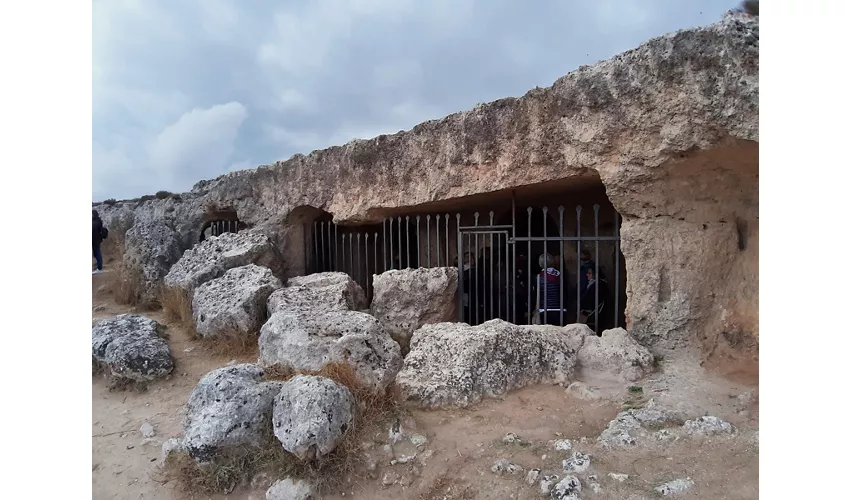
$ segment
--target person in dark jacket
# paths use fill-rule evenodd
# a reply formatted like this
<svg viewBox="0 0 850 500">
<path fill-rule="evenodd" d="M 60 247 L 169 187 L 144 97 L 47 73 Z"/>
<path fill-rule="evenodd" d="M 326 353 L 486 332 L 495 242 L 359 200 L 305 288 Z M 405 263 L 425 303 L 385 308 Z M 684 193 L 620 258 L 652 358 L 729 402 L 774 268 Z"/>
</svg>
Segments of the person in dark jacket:
<svg viewBox="0 0 850 500">
<path fill-rule="evenodd" d="M 92 214 L 92 237 L 93 255 L 96 260 L 97 268 L 91 272 L 93 274 L 97 274 L 103 272 L 103 261 L 100 246 L 103 240 L 103 223 L 97 211 L 93 209 Z"/>
<path fill-rule="evenodd" d="M 606 280 L 604 278 L 594 279 L 594 268 L 588 268 L 586 272 L 586 284 L 580 299 L 581 311 L 587 318 L 587 324 L 595 326 L 598 314 L 604 308 L 608 295 L 608 289 Z M 596 290 L 598 286 L 598 300 L 599 307 L 597 311 L 596 296 Z"/>
</svg>

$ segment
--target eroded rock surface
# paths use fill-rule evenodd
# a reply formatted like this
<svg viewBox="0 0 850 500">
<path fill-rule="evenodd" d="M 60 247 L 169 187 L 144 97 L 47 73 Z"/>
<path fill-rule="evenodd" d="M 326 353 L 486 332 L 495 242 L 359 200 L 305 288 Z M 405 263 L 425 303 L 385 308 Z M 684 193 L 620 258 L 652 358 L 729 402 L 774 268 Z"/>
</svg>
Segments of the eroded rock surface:
<svg viewBox="0 0 850 500">
<path fill-rule="evenodd" d="M 339 272 L 326 272 L 290 278 L 287 282 L 285 287 L 271 294 L 268 300 L 268 310 L 270 314 L 282 309 L 291 311 L 315 308 L 321 311 L 346 311 L 350 310 L 359 311 L 367 307 L 365 294 L 361 287 L 347 274 Z"/>
<path fill-rule="evenodd" d="M 133 314 L 123 314 L 100 322 L 92 326 L 92 352 L 93 360 L 107 366 L 114 376 L 141 382 L 149 381 L 166 376 L 172 371 L 174 366 L 169 347 L 164 339 L 160 337 L 161 325 L 146 317 Z"/>
<path fill-rule="evenodd" d="M 261 447 L 273 440 L 271 421 L 274 399 L 281 387 L 281 382 L 263 382 L 263 368 L 252 364 L 238 364 L 217 369 L 205 375 L 194 389 L 188 400 L 182 444 L 191 456 L 200 461 L 206 461 L 218 454 L 253 447 Z"/>
<path fill-rule="evenodd" d="M 313 485 L 306 480 L 288 478 L 277 481 L 271 485 L 266 492 L 266 500 L 318 500 L 319 498 Z"/>
<path fill-rule="evenodd" d="M 230 269 L 247 265 L 252 263 L 275 270 L 279 265 L 277 253 L 268 237 L 260 232 L 246 231 L 237 233 L 228 233 L 208 238 L 186 251 L 169 271 L 164 281 L 167 286 L 180 288 L 191 295 L 197 287 L 206 282 L 222 276 Z"/>
<path fill-rule="evenodd" d="M 348 388 L 324 377 L 299 375 L 284 383 L 274 401 L 273 426 L 275 435 L 282 444 L 284 449 L 303 460 L 314 460 L 329 454 L 341 441 L 352 424 L 356 410 L 356 402 Z"/>
<path fill-rule="evenodd" d="M 332 310 L 327 311 L 311 308 L 296 311 L 280 310 L 272 314 L 268 321 L 262 326 L 259 341 L 260 363 L 265 366 L 277 365 L 297 371 L 315 372 L 332 363 L 350 365 L 360 383 L 377 391 L 382 391 L 392 382 L 401 367 L 402 361 L 400 349 L 374 317 L 361 312 Z"/>
<path fill-rule="evenodd" d="M 585 336 L 584 342 L 578 353 L 578 360 L 583 370 L 605 373 L 607 375 L 617 376 L 627 381 L 637 381 L 653 370 L 654 357 L 648 349 L 637 343 L 627 331 L 621 328 L 604 331 L 601 337 L 590 335 Z"/>
<path fill-rule="evenodd" d="M 563 328 L 548 326 L 518 326 L 499 320 L 492 320 L 477 326 L 455 323 L 444 323 L 424 326 L 413 334 L 410 351 L 396 379 L 396 383 L 405 399 L 424 407 L 467 406 L 478 402 L 484 397 L 493 397 L 524 386 L 540 383 L 568 383 L 573 376 L 577 363 L 577 352 L 583 342 L 584 334 L 582 330 L 571 326 Z"/>
<path fill-rule="evenodd" d="M 177 262 L 182 253 L 179 236 L 169 224 L 163 219 L 138 220 L 125 232 L 124 247 L 125 251 L 122 264 L 128 271 L 140 273 L 144 288 L 142 299 L 147 302 L 152 302 L 157 299 L 158 287 L 173 264 Z"/>
<path fill-rule="evenodd" d="M 374 294 L 371 305 L 371 312 L 405 351 L 409 348 L 410 339 L 414 331 L 426 324 L 457 321 L 457 285 L 458 281 L 457 268 L 451 267 L 438 267 L 396 270 L 390 270 L 374 277 Z"/>
<path fill-rule="evenodd" d="M 203 283 L 195 291 L 192 302 L 193 316 L 196 330 L 202 337 L 213 337 L 237 334 L 258 333 L 267 318 L 266 302 L 273 291 L 281 287 L 281 283 L 268 268 L 250 264 L 228 270 L 222 276 Z"/>
<path fill-rule="evenodd" d="M 684 423 L 683 427 L 686 433 L 694 435 L 707 436 L 714 436 L 735 434 L 736 430 L 729 422 L 714 416 L 702 416 L 695 419 L 688 420 Z"/>
<path fill-rule="evenodd" d="M 611 449 L 636 445 L 640 439 L 645 439 L 654 431 L 662 430 L 666 427 L 673 427 L 681 424 L 681 420 L 678 415 L 667 410 L 654 408 L 642 408 L 638 409 L 630 409 L 619 413 L 608 425 L 598 438 L 597 442 L 603 446 Z"/>
</svg>

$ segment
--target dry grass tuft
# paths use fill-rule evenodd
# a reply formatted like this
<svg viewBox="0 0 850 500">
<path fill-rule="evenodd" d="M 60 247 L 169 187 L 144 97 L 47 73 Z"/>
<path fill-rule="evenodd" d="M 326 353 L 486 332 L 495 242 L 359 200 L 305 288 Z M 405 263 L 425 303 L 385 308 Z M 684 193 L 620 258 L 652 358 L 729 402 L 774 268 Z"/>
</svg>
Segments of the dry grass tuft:
<svg viewBox="0 0 850 500">
<path fill-rule="evenodd" d="M 278 445 L 261 449 L 255 448 L 248 448 L 218 457 L 213 461 L 201 464 L 184 452 L 172 452 L 155 471 L 154 479 L 163 484 L 174 483 L 181 492 L 189 494 L 202 492 L 208 494 L 224 493 L 229 494 L 244 480 L 249 480 L 259 472 L 267 471 L 278 477 L 297 475 L 298 469 L 298 460 Z"/>
<path fill-rule="evenodd" d="M 240 358 L 247 357 L 257 357 L 259 353 L 258 339 L 259 333 L 254 333 L 236 332 L 230 332 L 214 337 L 200 337 L 195 333 L 195 339 L 199 338 L 209 352 L 215 356 Z"/>
<path fill-rule="evenodd" d="M 185 329 L 189 332 L 191 337 L 198 338 L 194 328 L 194 321 L 192 312 L 191 299 L 186 291 L 177 287 L 170 287 L 163 285 L 160 290 L 159 297 L 159 301 L 169 322 Z"/>
<path fill-rule="evenodd" d="M 106 276 L 106 288 L 112 293 L 117 303 L 137 307 L 153 308 L 157 305 L 145 299 L 145 285 L 140 271 L 126 266 L 122 263 L 118 263 Z"/>
<path fill-rule="evenodd" d="M 102 256 L 104 261 L 104 265 L 109 265 L 109 266 L 122 261 L 125 251 L 125 247 L 124 243 L 125 239 L 125 235 L 116 230 L 114 233 L 110 231 L 108 238 L 102 242 L 101 247 Z"/>
</svg>

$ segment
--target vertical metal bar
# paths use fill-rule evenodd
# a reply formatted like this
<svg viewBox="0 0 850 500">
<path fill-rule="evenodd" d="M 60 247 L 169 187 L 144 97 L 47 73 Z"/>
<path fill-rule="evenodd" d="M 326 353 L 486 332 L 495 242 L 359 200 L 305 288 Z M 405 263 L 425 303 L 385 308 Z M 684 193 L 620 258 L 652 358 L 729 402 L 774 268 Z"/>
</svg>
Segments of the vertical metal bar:
<svg viewBox="0 0 850 500">
<path fill-rule="evenodd" d="M 354 260 L 353 243 L 354 237 L 353 233 L 349 233 L 349 257 L 350 261 L 349 270 L 350 270 L 349 274 L 353 280 L 355 275 L 354 272 Z"/>
<path fill-rule="evenodd" d="M 440 222 L 441 214 L 436 214 L 436 255 L 437 267 L 440 267 L 440 251 L 441 247 L 440 242 L 440 226 L 439 228 Z M 448 267 L 448 258 L 447 263 L 446 267 Z M 461 264 L 459 258 L 459 265 Z"/>
<path fill-rule="evenodd" d="M 336 249 L 332 245 L 332 229 L 335 225 L 332 220 L 328 224 L 328 231 L 327 238 L 328 238 L 329 258 L 330 265 L 328 271 L 335 271 L 335 266 L 334 257 Z"/>
<path fill-rule="evenodd" d="M 502 319 L 502 294 L 505 290 L 502 281 L 502 233 L 496 233 L 496 262 L 499 262 L 496 266 L 496 288 L 497 292 L 496 299 L 496 314 L 494 317 Z M 509 277 L 506 273 L 505 278 Z"/>
<path fill-rule="evenodd" d="M 446 268 L 450 265 L 449 239 L 449 231 L 450 217 L 447 212 L 445 215 L 446 226 L 445 233 L 445 250 Z M 460 214 L 456 215 L 458 229 L 460 226 Z M 462 260 L 459 253 L 458 255 L 458 261 Z"/>
<path fill-rule="evenodd" d="M 403 254 L 402 247 L 403 243 L 402 232 L 402 218 L 400 215 L 397 220 L 398 230 L 398 240 L 399 248 L 398 259 L 399 263 L 398 268 L 400 270 L 404 268 L 402 260 Z"/>
<path fill-rule="evenodd" d="M 362 273 L 361 272 L 360 243 L 360 239 L 361 233 L 358 232 L 356 235 L 356 250 L 357 248 L 356 255 L 357 253 L 356 267 L 354 267 L 355 278 L 355 282 L 362 285 L 360 277 Z"/>
<path fill-rule="evenodd" d="M 564 300 L 565 292 L 563 278 L 565 269 L 564 248 L 564 241 L 560 240 L 559 259 L 559 270 L 561 271 L 559 276 L 560 282 L 560 325 L 565 326 L 564 315 Z M 560 237 L 564 238 L 564 213 L 565 207 L 562 205 L 558 207 L 559 217 L 559 233 Z"/>
<path fill-rule="evenodd" d="M 459 285 L 458 290 L 458 321 L 462 323 L 464 322 L 463 306 L 463 296 L 465 291 L 465 287 L 463 271 L 463 259 L 458 258 L 457 264 L 458 270 L 458 281 Z M 460 256 L 462 252 L 462 235 L 460 231 L 460 226 L 458 223 L 457 246 L 458 255 Z M 438 214 L 436 218 L 437 222 L 437 265 L 439 268 L 439 252 L 440 248 L 439 239 L 439 223 L 440 215 Z"/>
<path fill-rule="evenodd" d="M 368 248 L 369 234 L 368 232 L 364 234 L 365 238 L 364 253 L 365 269 L 365 273 L 364 280 L 367 297 L 368 299 L 370 295 L 369 280 L 370 275 L 369 273 L 368 260 L 369 262 L 368 255 Z"/>
<path fill-rule="evenodd" d="M 374 244 L 373 242 L 374 250 L 374 270 L 373 274 L 378 274 L 377 271 L 377 265 L 378 261 L 377 256 L 377 248 L 378 234 L 377 230 L 374 234 Z M 373 294 L 374 292 L 374 281 L 372 277 L 372 282 Z"/>
<path fill-rule="evenodd" d="M 318 261 L 318 257 L 319 253 L 317 233 L 318 233 L 318 225 L 316 221 L 314 221 L 312 238 L 313 240 L 315 251 L 314 260 L 311 267 L 313 273 L 317 272 L 316 268 Z"/>
<path fill-rule="evenodd" d="M 338 240 L 338 234 L 339 228 L 337 224 L 334 224 L 334 267 L 336 271 L 340 271 L 341 267 L 339 264 L 338 245 L 337 246 Z"/>
<path fill-rule="evenodd" d="M 426 248 L 427 256 L 427 265 L 430 269 L 431 265 L 431 254 L 430 249 L 431 251 L 430 240 L 430 221 L 431 217 L 429 213 L 426 216 L 426 233 L 427 237 L 426 240 L 427 250 Z"/>
<path fill-rule="evenodd" d="M 474 306 L 474 300 L 477 300 L 477 297 L 474 297 L 473 293 L 475 289 L 474 275 L 473 267 L 474 257 L 472 249 L 472 234 L 467 231 L 466 254 L 470 254 L 470 271 L 468 289 L 468 323 L 472 325 L 475 324 L 473 308 Z"/>
<path fill-rule="evenodd" d="M 417 259 L 417 268 L 421 267 L 421 252 L 420 229 L 420 215 L 417 215 L 415 219 L 416 219 L 416 239 L 417 249 L 416 253 Z"/>
<path fill-rule="evenodd" d="M 319 233 L 317 236 L 319 240 L 319 246 L 320 250 L 319 259 L 319 271 L 324 273 L 325 269 L 325 260 L 324 256 L 325 252 L 324 243 L 324 228 L 325 222 L 321 220 L 319 227 Z"/>
<path fill-rule="evenodd" d="M 384 265 L 382 269 L 387 270 L 387 255 L 386 242 L 387 238 L 386 219 L 384 219 L 382 223 L 383 237 L 382 241 L 383 257 L 383 261 Z"/>
<path fill-rule="evenodd" d="M 620 217 L 616 210 L 614 218 L 615 224 L 615 272 L 615 282 L 614 305 L 614 328 L 619 327 L 619 297 L 620 293 L 619 282 L 619 275 L 621 259 L 620 258 Z"/>
<path fill-rule="evenodd" d="M 508 267 L 509 272 L 511 272 L 512 282 L 512 288 L 508 294 L 508 306 L 512 323 L 517 324 L 517 320 L 516 316 L 517 312 L 517 295 L 516 280 L 517 270 L 516 245 L 515 243 L 511 246 L 513 250 L 512 255 L 512 260 Z M 510 238 L 516 238 L 516 202 L 515 191 L 512 189 L 511 208 L 511 231 Z"/>
<path fill-rule="evenodd" d="M 595 242 L 595 256 L 594 265 L 595 263 L 594 278 L 596 281 L 594 288 L 595 295 L 594 310 L 594 329 L 596 334 L 599 335 L 599 326 L 600 322 L 599 313 L 599 285 L 600 281 L 599 268 L 599 224 L 598 217 L 600 206 L 599 204 L 593 204 L 594 218 Z"/>
<path fill-rule="evenodd" d="M 489 292 L 490 304 L 489 314 L 486 315 L 486 319 L 492 319 L 495 317 L 494 312 L 494 303 L 493 292 L 494 288 L 493 277 L 493 232 L 490 232 L 490 257 L 489 261 L 490 267 L 490 288 Z M 494 212 L 490 210 L 489 215 L 489 222 L 490 226 L 494 226 Z"/>
<path fill-rule="evenodd" d="M 478 259 L 479 251 L 479 236 L 477 232 L 475 232 L 475 252 L 473 258 L 476 259 L 475 272 L 475 288 L 476 302 L 480 301 L 479 284 L 479 263 Z M 476 303 L 475 311 L 475 318 L 476 324 L 480 324 L 480 316 L 479 310 L 478 303 Z M 478 227 L 479 213 L 475 212 L 474 217 L 474 226 Z"/>
<path fill-rule="evenodd" d="M 346 272 L 347 264 L 345 256 L 345 249 L 346 235 L 344 232 L 341 237 L 341 264 L 340 271 L 342 272 Z"/>
<path fill-rule="evenodd" d="M 580 300 L 583 292 L 581 289 L 581 214 L 582 208 L 579 204 L 576 208 L 577 224 L 576 232 L 577 242 L 577 261 L 576 284 L 576 323 L 580 323 L 580 315 L 581 307 Z"/>
<path fill-rule="evenodd" d="M 527 306 L 527 324 L 531 324 L 532 318 L 532 313 L 531 309 L 532 305 L 531 298 L 531 291 L 532 287 L 531 280 L 532 279 L 531 272 L 531 237 L 532 215 L 533 207 L 527 207 L 528 221 L 528 233 L 527 256 L 527 261 L 528 273 L 526 278 L 527 296 L 528 303 Z"/>
<path fill-rule="evenodd" d="M 543 266 L 543 272 L 541 276 L 543 284 L 543 294 L 541 297 L 541 305 L 543 309 L 542 316 L 542 324 L 548 324 L 548 269 L 549 265 L 548 258 L 547 244 L 548 212 L 548 207 L 544 206 L 542 209 L 543 215 L 543 256 L 544 261 Z"/>
<path fill-rule="evenodd" d="M 405 229 L 406 235 L 406 268 L 411 268 L 410 255 L 410 216 L 406 216 L 405 219 L 406 225 Z"/>
<path fill-rule="evenodd" d="M 394 268 L 393 255 L 393 230 L 392 226 L 393 222 L 393 218 L 391 217 L 387 220 L 389 220 L 389 247 L 390 251 L 389 256 L 389 269 Z"/>
</svg>

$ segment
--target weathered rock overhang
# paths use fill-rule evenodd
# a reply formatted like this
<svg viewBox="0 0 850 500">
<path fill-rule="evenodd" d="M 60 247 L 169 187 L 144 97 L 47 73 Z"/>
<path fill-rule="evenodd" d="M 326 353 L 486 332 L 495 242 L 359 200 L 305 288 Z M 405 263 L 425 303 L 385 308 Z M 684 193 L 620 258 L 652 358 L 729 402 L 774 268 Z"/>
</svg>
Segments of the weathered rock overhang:
<svg viewBox="0 0 850 500">
<path fill-rule="evenodd" d="M 188 247 L 196 241 L 208 207 L 231 210 L 249 226 L 262 228 L 281 243 L 287 234 L 286 222 L 291 212 L 303 206 L 329 212 L 337 223 L 367 224 L 414 207 L 539 184 L 580 182 L 598 174 L 613 205 L 623 217 L 622 235 L 629 276 L 629 316 L 636 335 L 650 344 L 680 345 L 683 339 L 757 334 L 759 19 L 738 13 L 715 24 L 658 37 L 606 61 L 576 69 L 547 88 L 537 88 L 518 98 L 506 98 L 421 124 L 410 130 L 294 156 L 287 160 L 199 182 L 182 198 L 99 206 L 105 220 L 162 217 L 172 221 Z M 742 225 L 747 227 L 749 251 L 738 250 Z M 717 258 L 698 248 L 710 244 L 720 249 Z M 670 233 L 678 236 L 679 246 L 670 249 Z M 718 280 L 696 279 L 707 272 Z M 729 276 L 747 277 L 745 286 Z"/>
</svg>

